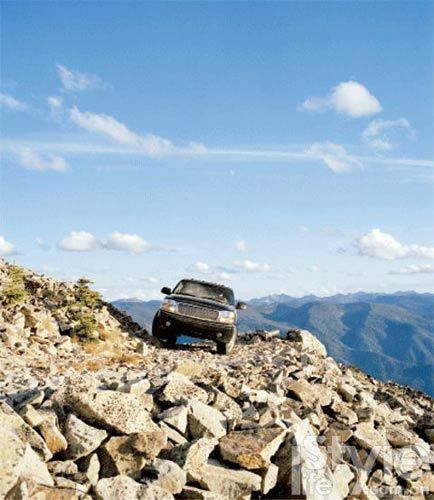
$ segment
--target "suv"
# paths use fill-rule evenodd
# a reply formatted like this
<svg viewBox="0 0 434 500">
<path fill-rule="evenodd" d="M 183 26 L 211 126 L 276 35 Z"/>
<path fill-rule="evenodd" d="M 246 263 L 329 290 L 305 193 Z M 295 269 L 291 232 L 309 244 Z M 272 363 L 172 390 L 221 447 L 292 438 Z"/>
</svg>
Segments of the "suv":
<svg viewBox="0 0 434 500">
<path fill-rule="evenodd" d="M 235 302 L 233 290 L 222 285 L 191 279 L 182 279 L 173 290 L 167 287 L 162 287 L 161 292 L 166 295 L 161 307 L 155 315 L 152 326 L 152 335 L 158 338 L 165 346 L 170 347 L 175 345 L 178 336 L 182 335 L 212 340 L 216 342 L 218 354 L 229 354 L 237 341 L 237 329 L 236 325 L 237 317 L 236 309 L 246 309 L 246 304 L 239 302 Z"/>
</svg>

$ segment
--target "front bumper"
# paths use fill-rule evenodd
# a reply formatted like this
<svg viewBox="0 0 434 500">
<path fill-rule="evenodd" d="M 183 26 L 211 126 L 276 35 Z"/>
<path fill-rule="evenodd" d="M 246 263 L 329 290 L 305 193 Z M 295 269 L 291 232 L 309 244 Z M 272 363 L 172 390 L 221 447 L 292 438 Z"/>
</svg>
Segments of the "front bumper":
<svg viewBox="0 0 434 500">
<path fill-rule="evenodd" d="M 202 320 L 160 310 L 158 314 L 162 332 L 174 333 L 178 336 L 182 335 L 192 337 L 208 339 L 213 341 L 228 342 L 232 339 L 236 326 L 233 324 L 226 324 Z"/>
</svg>

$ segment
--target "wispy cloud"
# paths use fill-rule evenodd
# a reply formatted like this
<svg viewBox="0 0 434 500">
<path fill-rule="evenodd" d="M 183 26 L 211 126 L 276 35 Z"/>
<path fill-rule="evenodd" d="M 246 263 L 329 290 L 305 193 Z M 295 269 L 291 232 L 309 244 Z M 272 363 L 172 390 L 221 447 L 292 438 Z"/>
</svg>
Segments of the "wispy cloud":
<svg viewBox="0 0 434 500">
<path fill-rule="evenodd" d="M 97 250 L 107 250 L 120 251 L 136 255 L 149 251 L 151 247 L 141 236 L 134 234 L 115 232 L 110 233 L 106 239 L 99 239 L 91 233 L 84 231 L 73 231 L 60 241 L 58 245 L 61 250 L 75 252 L 89 252 Z"/>
<path fill-rule="evenodd" d="M 50 109 L 51 116 L 54 118 L 58 118 L 61 116 L 63 109 L 63 97 L 59 96 L 49 96 L 47 99 L 48 104 Z"/>
<path fill-rule="evenodd" d="M 381 105 L 377 98 L 363 85 L 355 81 L 347 81 L 340 83 L 332 89 L 328 95 L 324 97 L 309 97 L 302 104 L 301 109 L 308 111 L 320 111 L 333 110 L 338 113 L 353 117 L 359 117 L 372 115 L 382 111 Z"/>
<path fill-rule="evenodd" d="M 100 88 L 102 85 L 102 80 L 98 76 L 81 72 L 77 70 L 69 68 L 61 64 L 57 64 L 57 73 L 62 84 L 63 90 L 69 92 L 84 91 L 84 90 Z"/>
<path fill-rule="evenodd" d="M 202 261 L 197 261 L 191 266 L 190 270 L 195 273 L 202 275 L 208 276 L 210 278 L 217 280 L 229 281 L 233 279 L 236 272 L 232 270 L 224 268 L 221 266 L 214 266 L 206 262 Z"/>
<path fill-rule="evenodd" d="M 243 252 L 247 252 L 248 249 L 246 241 L 244 239 L 240 239 L 235 242 L 235 246 L 238 251 Z"/>
<path fill-rule="evenodd" d="M 399 269 L 395 269 L 388 272 L 388 274 L 395 275 L 404 275 L 425 274 L 434 274 L 434 266 L 427 264 L 429 265 L 419 265 L 413 264 Z"/>
<path fill-rule="evenodd" d="M 356 167 L 361 167 L 361 162 L 354 156 L 350 155 L 342 145 L 337 144 L 330 142 L 324 142 L 322 143 L 314 143 L 305 150 L 306 154 L 313 158 L 318 159 L 324 162 L 326 166 L 336 173 L 342 173 L 350 171 Z"/>
<path fill-rule="evenodd" d="M 88 112 L 82 112 L 75 106 L 69 110 L 69 114 L 71 121 L 85 130 L 105 136 L 117 143 L 123 145 L 133 147 L 137 152 L 141 152 L 152 157 L 168 154 L 179 154 L 183 153 L 192 154 L 202 154 L 206 152 L 205 146 L 192 142 L 185 148 L 176 147 L 169 139 L 152 134 L 141 135 L 132 131 L 123 123 L 108 115 Z"/>
<path fill-rule="evenodd" d="M 264 263 L 259 263 L 251 260 L 245 259 L 247 260 L 241 260 L 234 261 L 234 265 L 243 270 L 249 272 L 257 272 L 261 273 L 270 272 L 272 267 L 268 264 Z"/>
<path fill-rule="evenodd" d="M 3 257 L 11 256 L 16 255 L 18 253 L 16 248 L 15 245 L 5 239 L 4 236 L 0 235 L 0 256 Z"/>
<path fill-rule="evenodd" d="M 18 111 L 25 111 L 28 109 L 28 105 L 25 103 L 19 100 L 8 94 L 2 93 L 0 91 L 0 107 L 3 107 L 11 110 Z"/>
<path fill-rule="evenodd" d="M 376 119 L 369 123 L 368 127 L 362 132 L 362 141 L 367 145 L 375 149 L 387 151 L 393 149 L 394 145 L 390 136 L 389 132 L 396 129 L 404 129 L 410 132 L 411 137 L 413 135 L 413 131 L 408 120 L 404 118 L 398 118 L 400 119 L 392 120 Z"/>
<path fill-rule="evenodd" d="M 400 242 L 392 235 L 381 231 L 377 228 L 370 231 L 355 242 L 360 255 L 387 260 L 392 260 L 409 257 L 416 257 L 421 258 L 434 259 L 434 247 L 429 247 L 416 244 L 404 244 Z"/>
<path fill-rule="evenodd" d="M 68 165 L 64 158 L 57 155 L 51 154 L 46 154 L 42 155 L 35 151 L 29 148 L 23 148 L 17 151 L 18 158 L 20 165 L 26 168 L 33 170 L 40 170 L 38 171 L 48 170 L 63 171 L 67 169 Z"/>
</svg>

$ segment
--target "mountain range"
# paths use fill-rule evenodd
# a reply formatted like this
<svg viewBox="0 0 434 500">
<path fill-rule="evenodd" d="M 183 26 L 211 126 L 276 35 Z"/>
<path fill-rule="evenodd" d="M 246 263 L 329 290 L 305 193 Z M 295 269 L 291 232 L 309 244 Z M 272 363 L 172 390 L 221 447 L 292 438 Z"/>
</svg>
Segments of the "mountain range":
<svg viewBox="0 0 434 500">
<path fill-rule="evenodd" d="M 434 396 L 434 372 L 433 367 L 434 345 L 434 294 L 410 292 L 399 292 L 392 294 L 368 293 L 360 292 L 346 295 L 342 294 L 329 297 L 318 297 L 313 295 L 297 298 L 282 294 L 263 297 L 249 300 L 247 310 L 239 312 L 239 331 L 276 328 L 283 332 L 289 328 L 296 327 L 311 330 L 325 345 L 329 354 L 341 363 L 355 366 L 383 381 L 390 380 L 419 389 Z M 160 300 L 144 301 L 129 299 L 115 301 L 114 305 L 130 314 L 134 320 L 150 330 L 153 317 L 161 304 Z"/>
</svg>

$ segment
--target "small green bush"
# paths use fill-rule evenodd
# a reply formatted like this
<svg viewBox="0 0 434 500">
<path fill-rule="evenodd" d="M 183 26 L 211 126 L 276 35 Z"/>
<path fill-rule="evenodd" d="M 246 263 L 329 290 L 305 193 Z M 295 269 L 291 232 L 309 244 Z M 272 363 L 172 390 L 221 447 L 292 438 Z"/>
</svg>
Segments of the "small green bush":
<svg viewBox="0 0 434 500">
<path fill-rule="evenodd" d="M 75 333 L 80 341 L 85 342 L 99 342 L 99 337 L 97 329 L 97 323 L 93 311 L 89 311 L 87 312 L 82 312 L 77 315 L 77 320 L 79 321 L 80 325 L 76 328 Z"/>
<path fill-rule="evenodd" d="M 4 303 L 8 305 L 12 305 L 21 303 L 27 300 L 28 296 L 24 281 L 24 274 L 23 269 L 15 265 L 9 267 L 9 271 L 7 279 L 1 290 L 1 297 Z"/>
<path fill-rule="evenodd" d="M 75 286 L 74 296 L 76 300 L 79 304 L 93 309 L 100 304 L 101 300 L 101 296 L 98 292 L 91 289 L 88 286 L 94 282 L 82 277 L 77 282 Z"/>
</svg>

